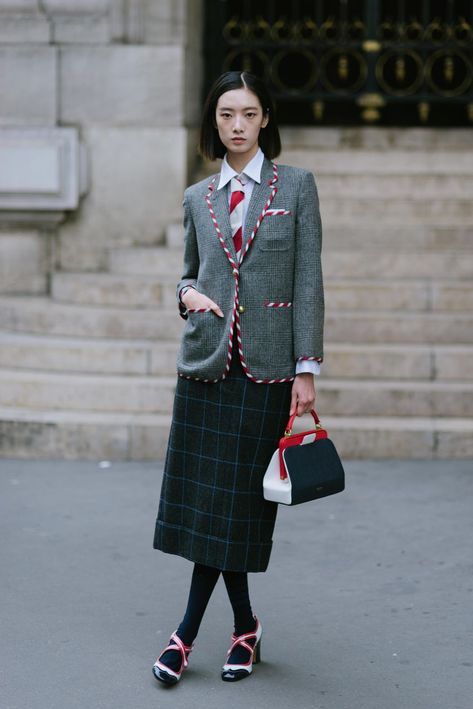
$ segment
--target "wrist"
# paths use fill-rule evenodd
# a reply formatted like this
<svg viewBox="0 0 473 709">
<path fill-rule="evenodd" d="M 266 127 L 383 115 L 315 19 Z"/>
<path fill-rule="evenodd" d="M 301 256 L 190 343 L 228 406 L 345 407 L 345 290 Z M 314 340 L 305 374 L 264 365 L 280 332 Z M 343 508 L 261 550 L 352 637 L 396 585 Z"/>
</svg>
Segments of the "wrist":
<svg viewBox="0 0 473 709">
<path fill-rule="evenodd" d="M 196 288 L 192 285 L 185 285 L 179 292 L 179 299 L 182 304 L 185 305 L 182 299 L 185 295 L 190 289 L 194 289 Z"/>
</svg>

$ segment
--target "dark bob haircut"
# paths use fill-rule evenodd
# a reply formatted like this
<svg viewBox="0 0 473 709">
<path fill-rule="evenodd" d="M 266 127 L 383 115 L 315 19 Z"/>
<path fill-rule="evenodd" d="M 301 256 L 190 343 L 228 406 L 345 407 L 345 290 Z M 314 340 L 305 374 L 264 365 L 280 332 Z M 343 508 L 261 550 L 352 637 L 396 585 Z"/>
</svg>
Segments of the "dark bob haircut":
<svg viewBox="0 0 473 709">
<path fill-rule="evenodd" d="M 281 150 L 281 144 L 279 132 L 275 117 L 274 103 L 266 86 L 262 80 L 253 74 L 246 72 L 230 71 L 222 74 L 211 87 L 204 105 L 199 142 L 199 152 L 205 158 L 211 160 L 224 157 L 226 149 L 219 137 L 216 125 L 216 109 L 218 101 L 221 95 L 228 91 L 242 88 L 246 88 L 256 95 L 263 109 L 263 114 L 268 116 L 269 120 L 267 126 L 261 129 L 259 136 L 259 144 L 264 154 L 269 160 L 278 156 Z"/>
</svg>

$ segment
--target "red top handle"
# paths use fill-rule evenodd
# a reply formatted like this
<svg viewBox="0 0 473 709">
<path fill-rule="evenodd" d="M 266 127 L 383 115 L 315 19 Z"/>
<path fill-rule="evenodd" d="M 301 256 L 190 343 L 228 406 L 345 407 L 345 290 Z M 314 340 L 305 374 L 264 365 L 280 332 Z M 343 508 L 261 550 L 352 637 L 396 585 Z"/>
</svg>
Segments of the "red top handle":
<svg viewBox="0 0 473 709">
<path fill-rule="evenodd" d="M 285 435 L 291 435 L 292 431 L 292 428 L 297 412 L 290 417 L 287 425 L 285 431 Z M 316 413 L 315 409 L 311 409 L 310 413 L 313 417 L 316 425 L 320 425 L 320 420 L 317 413 Z"/>
</svg>

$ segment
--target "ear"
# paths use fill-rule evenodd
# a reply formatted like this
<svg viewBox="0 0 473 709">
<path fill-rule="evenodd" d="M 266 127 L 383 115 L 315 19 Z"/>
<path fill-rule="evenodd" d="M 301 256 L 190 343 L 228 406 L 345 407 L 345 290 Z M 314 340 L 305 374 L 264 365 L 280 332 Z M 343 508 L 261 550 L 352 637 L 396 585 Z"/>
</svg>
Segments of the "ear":
<svg viewBox="0 0 473 709">
<path fill-rule="evenodd" d="M 264 115 L 262 123 L 261 128 L 264 128 L 268 125 L 269 121 L 269 110 L 267 110 Z"/>
</svg>

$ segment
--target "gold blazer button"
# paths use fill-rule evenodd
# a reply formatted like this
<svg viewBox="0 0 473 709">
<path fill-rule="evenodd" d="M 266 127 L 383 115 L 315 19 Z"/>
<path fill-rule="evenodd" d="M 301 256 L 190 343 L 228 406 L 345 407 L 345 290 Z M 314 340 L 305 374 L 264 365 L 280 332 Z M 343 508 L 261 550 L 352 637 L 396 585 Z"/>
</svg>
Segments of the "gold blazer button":
<svg viewBox="0 0 473 709">
<path fill-rule="evenodd" d="M 239 313 L 244 313 L 245 311 L 245 307 L 241 305 L 239 305 L 238 309 Z"/>
</svg>

